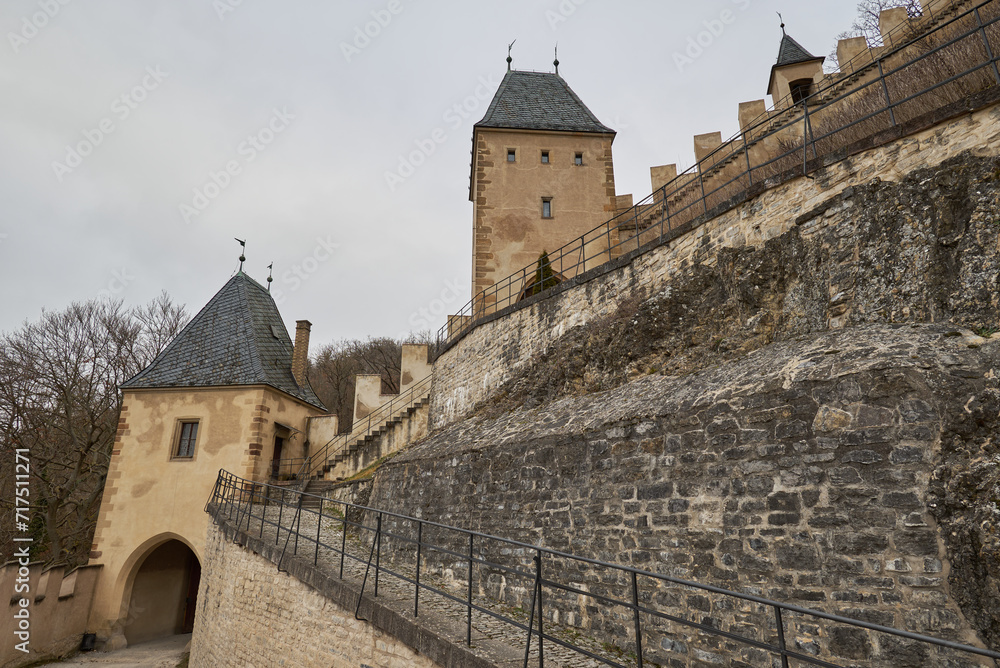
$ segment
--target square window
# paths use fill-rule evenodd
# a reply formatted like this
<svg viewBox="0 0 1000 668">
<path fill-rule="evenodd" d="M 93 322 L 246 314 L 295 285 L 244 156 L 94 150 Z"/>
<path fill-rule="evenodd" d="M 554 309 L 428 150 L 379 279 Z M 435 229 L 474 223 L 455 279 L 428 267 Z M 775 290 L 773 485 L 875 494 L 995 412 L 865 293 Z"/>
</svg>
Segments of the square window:
<svg viewBox="0 0 1000 668">
<path fill-rule="evenodd" d="M 574 164 L 577 165 L 583 165 L 583 152 L 579 152 L 575 154 L 574 160 Z"/>
<path fill-rule="evenodd" d="M 516 158 L 516 153 L 515 149 L 508 149 L 507 152 L 507 162 L 515 162 Z"/>
<path fill-rule="evenodd" d="M 179 435 L 174 454 L 174 458 L 193 458 L 198 431 L 199 421 L 181 421 L 180 426 Z"/>
<path fill-rule="evenodd" d="M 547 151 L 542 151 L 541 154 L 541 163 L 544 164 L 549 164 L 550 160 L 549 159 L 549 152 Z"/>
<path fill-rule="evenodd" d="M 551 198 L 544 198 L 542 201 L 542 218 L 552 218 Z"/>
</svg>

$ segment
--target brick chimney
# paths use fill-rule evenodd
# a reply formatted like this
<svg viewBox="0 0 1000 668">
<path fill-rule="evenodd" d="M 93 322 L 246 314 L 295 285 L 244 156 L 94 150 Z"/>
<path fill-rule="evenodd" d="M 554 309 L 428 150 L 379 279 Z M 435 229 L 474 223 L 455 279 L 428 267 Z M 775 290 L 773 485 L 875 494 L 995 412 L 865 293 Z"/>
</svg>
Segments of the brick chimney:
<svg viewBox="0 0 1000 668">
<path fill-rule="evenodd" d="M 295 381 L 301 386 L 306 386 L 306 372 L 308 357 L 309 342 L 311 327 L 311 322 L 307 320 L 298 320 L 296 323 L 296 329 L 292 361 L 292 371 Z"/>
</svg>

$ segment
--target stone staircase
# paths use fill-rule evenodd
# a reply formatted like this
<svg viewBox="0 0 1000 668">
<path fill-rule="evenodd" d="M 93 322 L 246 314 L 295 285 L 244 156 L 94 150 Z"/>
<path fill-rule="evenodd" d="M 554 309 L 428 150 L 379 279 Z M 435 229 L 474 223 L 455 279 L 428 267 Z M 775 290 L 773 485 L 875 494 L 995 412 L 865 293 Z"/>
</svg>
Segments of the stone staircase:
<svg viewBox="0 0 1000 668">
<path fill-rule="evenodd" d="M 429 405 L 430 401 L 429 395 L 406 408 L 400 413 L 389 418 L 378 427 L 359 437 L 348 440 L 342 449 L 327 460 L 323 467 L 322 472 L 324 476 L 332 470 L 338 464 L 349 459 L 355 454 L 380 438 L 391 429 L 409 419 L 420 409 Z"/>
<path fill-rule="evenodd" d="M 318 509 L 321 502 L 320 496 L 325 496 L 328 491 L 333 487 L 334 482 L 320 479 L 309 479 L 303 489 L 302 501 L 301 508 Z"/>
</svg>

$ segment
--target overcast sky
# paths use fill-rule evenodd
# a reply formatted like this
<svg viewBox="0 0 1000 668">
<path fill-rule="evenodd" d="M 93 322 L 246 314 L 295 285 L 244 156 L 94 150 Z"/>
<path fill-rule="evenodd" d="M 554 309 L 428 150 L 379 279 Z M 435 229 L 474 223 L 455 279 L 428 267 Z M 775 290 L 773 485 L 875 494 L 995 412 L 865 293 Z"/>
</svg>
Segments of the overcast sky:
<svg viewBox="0 0 1000 668">
<path fill-rule="evenodd" d="M 682 170 L 693 162 L 692 135 L 719 130 L 725 137 L 737 132 L 737 103 L 762 98 L 781 35 L 775 11 L 782 11 L 789 34 L 818 56 L 827 53 L 855 15 L 855 0 L 748 0 L 612 2 L 608 0 L 371 0 L 363 2 L 232 0 L 3 0 L 0 18 L 4 39 L 0 47 L 0 330 L 10 330 L 42 313 L 102 295 L 141 305 L 165 290 L 194 314 L 237 270 L 238 238 L 247 239 L 245 271 L 263 284 L 272 261 L 281 316 L 291 331 L 297 318 L 313 321 L 313 342 L 404 333 L 412 329 L 435 328 L 469 299 L 472 206 L 468 199 L 471 128 L 482 116 L 506 69 L 507 44 L 513 40 L 514 69 L 552 71 L 553 47 L 558 41 L 560 73 L 600 120 L 619 132 L 613 146 L 618 194 L 649 195 L 649 166 L 676 162 Z"/>
</svg>

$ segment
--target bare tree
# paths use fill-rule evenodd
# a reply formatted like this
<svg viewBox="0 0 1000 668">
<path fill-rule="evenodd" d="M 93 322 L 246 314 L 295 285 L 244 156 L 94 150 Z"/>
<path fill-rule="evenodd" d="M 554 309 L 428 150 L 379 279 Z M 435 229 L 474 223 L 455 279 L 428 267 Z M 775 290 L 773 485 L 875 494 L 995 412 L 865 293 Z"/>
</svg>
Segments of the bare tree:
<svg viewBox="0 0 1000 668">
<path fill-rule="evenodd" d="M 882 10 L 899 7 L 906 7 L 909 16 L 913 18 L 921 16 L 921 7 L 920 0 L 861 0 L 857 6 L 857 16 L 849 29 L 839 34 L 837 40 L 862 36 L 865 37 L 870 47 L 882 46 L 882 38 L 879 26 L 879 16 Z M 825 64 L 828 71 L 832 71 L 839 68 L 837 56 L 837 45 L 835 42 Z"/>
<path fill-rule="evenodd" d="M 126 309 L 121 302 L 95 301 L 74 304 L 62 312 L 44 312 L 38 321 L 25 323 L 21 329 L 0 336 L 0 472 L 5 480 L 13 480 L 14 449 L 28 449 L 30 464 L 29 492 L 33 557 L 51 563 L 81 564 L 87 560 L 121 408 L 119 385 L 147 365 L 188 321 L 182 307 L 174 305 L 165 293 L 146 306 Z M 16 527 L 0 526 L 0 543 L 8 548 Z M 0 508 L 11 509 L 14 496 L 5 489 Z"/>
</svg>

